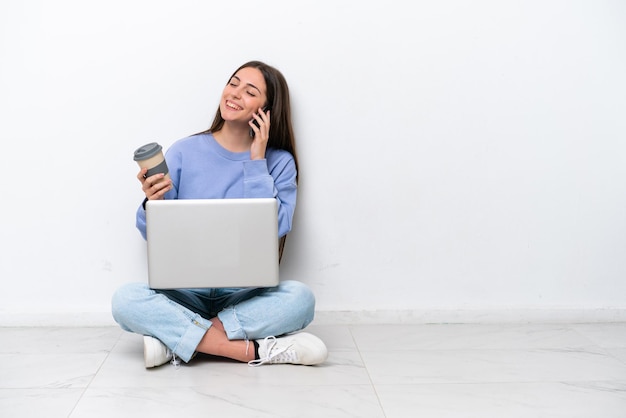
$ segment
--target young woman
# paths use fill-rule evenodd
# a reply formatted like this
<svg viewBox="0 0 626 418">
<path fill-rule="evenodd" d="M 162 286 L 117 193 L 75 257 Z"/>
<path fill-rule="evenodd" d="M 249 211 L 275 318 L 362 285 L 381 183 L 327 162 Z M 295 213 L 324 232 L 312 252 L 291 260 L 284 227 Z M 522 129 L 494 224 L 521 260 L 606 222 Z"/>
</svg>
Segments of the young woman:
<svg viewBox="0 0 626 418">
<path fill-rule="evenodd" d="M 326 361 L 327 350 L 323 342 L 314 335 L 300 331 L 313 320 L 315 300 L 311 290 L 303 283 L 296 281 L 281 281 L 277 287 L 258 289 L 244 289 L 238 288 L 155 290 L 142 283 L 130 283 L 117 290 L 112 299 L 112 315 L 124 330 L 144 335 L 144 355 L 146 368 L 158 366 L 179 357 L 187 363 L 197 352 L 229 358 L 255 365 L 278 363 L 313 365 Z M 298 166 L 292 125 L 288 86 L 282 74 L 275 68 L 259 61 L 251 61 L 238 68 L 226 83 L 213 123 L 207 131 L 177 141 L 168 149 L 166 156 L 170 179 L 158 174 L 145 178 L 146 169 L 141 169 L 137 176 L 147 199 L 276 198 L 279 204 L 278 216 L 281 250 L 286 235 L 291 229 L 296 200 Z M 146 215 L 143 203 L 137 210 L 136 226 L 146 239 Z"/>
</svg>

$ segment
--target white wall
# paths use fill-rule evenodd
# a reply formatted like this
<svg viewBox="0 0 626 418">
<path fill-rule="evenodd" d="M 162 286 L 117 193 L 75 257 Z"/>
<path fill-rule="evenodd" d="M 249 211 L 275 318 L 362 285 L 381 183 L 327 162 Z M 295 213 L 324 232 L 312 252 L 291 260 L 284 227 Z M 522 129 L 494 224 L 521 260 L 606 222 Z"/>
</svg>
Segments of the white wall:
<svg viewBox="0 0 626 418">
<path fill-rule="evenodd" d="M 282 274 L 309 283 L 316 293 L 321 317 L 359 312 L 373 320 L 376 312 L 411 318 L 457 320 L 468 319 L 467 312 L 533 312 L 604 312 L 626 319 L 626 78 L 626 4 L 622 1 L 367 1 L 156 1 L 4 0 L 0 5 L 0 168 L 2 213 L 0 217 L 0 324 L 108 322 L 110 294 L 122 283 L 146 279 L 145 245 L 134 227 L 134 212 L 142 197 L 131 152 L 138 146 L 155 140 L 168 147 L 174 140 L 209 127 L 227 76 L 244 61 L 259 58 L 281 69 L 291 86 L 301 165 L 300 196 Z"/>
</svg>

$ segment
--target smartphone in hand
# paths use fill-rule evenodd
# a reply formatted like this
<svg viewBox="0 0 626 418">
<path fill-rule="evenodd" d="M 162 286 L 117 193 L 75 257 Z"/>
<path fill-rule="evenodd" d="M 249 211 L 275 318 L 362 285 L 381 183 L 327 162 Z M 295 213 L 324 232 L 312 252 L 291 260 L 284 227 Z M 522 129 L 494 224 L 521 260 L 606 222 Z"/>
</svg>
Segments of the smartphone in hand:
<svg viewBox="0 0 626 418">
<path fill-rule="evenodd" d="M 250 127 L 249 133 L 250 137 L 254 138 L 255 136 L 255 132 L 252 127 L 251 129 Z M 253 117 L 252 121 L 254 125 L 256 125 L 257 128 L 260 128 L 260 126 L 258 122 Z M 271 110 L 271 109 L 268 105 L 261 110 L 264 112 Z"/>
</svg>

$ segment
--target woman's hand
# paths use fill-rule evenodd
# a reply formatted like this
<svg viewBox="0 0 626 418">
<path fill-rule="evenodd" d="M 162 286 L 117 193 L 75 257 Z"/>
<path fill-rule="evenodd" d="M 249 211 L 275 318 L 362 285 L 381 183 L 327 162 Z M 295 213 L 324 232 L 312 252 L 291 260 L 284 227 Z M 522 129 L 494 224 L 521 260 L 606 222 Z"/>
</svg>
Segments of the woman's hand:
<svg viewBox="0 0 626 418">
<path fill-rule="evenodd" d="M 250 152 L 252 160 L 259 159 L 265 159 L 265 154 L 269 138 L 270 126 L 270 109 L 265 113 L 261 107 L 258 113 L 253 115 L 253 119 L 248 123 L 255 133 L 251 146 Z M 258 127 L 254 122 L 255 120 L 258 125 Z"/>
<path fill-rule="evenodd" d="M 172 189 L 172 180 L 169 178 L 165 179 L 165 174 L 159 173 L 146 178 L 145 176 L 148 170 L 147 168 L 142 168 L 136 177 L 142 184 L 142 189 L 148 199 L 151 200 L 163 199 L 165 194 Z"/>
</svg>

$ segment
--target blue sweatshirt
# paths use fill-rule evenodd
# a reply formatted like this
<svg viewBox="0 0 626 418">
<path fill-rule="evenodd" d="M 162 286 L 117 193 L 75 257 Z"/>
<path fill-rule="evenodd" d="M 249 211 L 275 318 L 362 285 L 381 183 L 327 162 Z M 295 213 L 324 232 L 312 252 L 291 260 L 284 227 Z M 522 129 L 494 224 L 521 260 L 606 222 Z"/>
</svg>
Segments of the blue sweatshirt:
<svg viewBox="0 0 626 418">
<path fill-rule="evenodd" d="M 287 151 L 270 148 L 266 149 L 266 160 L 250 160 L 250 151 L 237 153 L 231 152 L 222 147 L 211 134 L 200 134 L 178 140 L 167 150 L 165 157 L 173 183 L 173 189 L 166 193 L 165 199 L 208 199 L 231 198 L 262 198 L 273 197 L 278 200 L 278 231 L 280 238 L 291 230 L 297 195 L 296 172 L 295 163 L 291 154 Z M 146 238 L 146 215 L 145 210 L 141 204 L 136 212 L 136 225 L 144 238 Z"/>
</svg>

